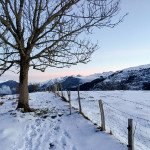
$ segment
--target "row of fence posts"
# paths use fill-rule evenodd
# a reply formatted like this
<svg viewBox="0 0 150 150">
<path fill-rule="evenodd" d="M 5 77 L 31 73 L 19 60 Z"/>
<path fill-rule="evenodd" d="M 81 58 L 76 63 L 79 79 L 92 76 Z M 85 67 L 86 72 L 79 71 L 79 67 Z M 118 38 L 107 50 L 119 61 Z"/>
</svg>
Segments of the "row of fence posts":
<svg viewBox="0 0 150 150">
<path fill-rule="evenodd" d="M 127 126 L 128 132 L 128 146 L 127 144 L 128 150 L 134 150 L 134 134 L 133 123 L 133 119 L 128 119 L 128 128 Z M 101 130 L 103 131 L 107 130 L 105 128 L 105 119 L 103 105 L 102 100 L 99 100 L 99 104 L 101 117 Z"/>
<path fill-rule="evenodd" d="M 128 119 L 128 128 L 127 126 L 128 132 L 128 146 L 127 144 L 128 150 L 134 150 L 134 134 L 133 123 L 133 119 Z M 56 84 L 51 86 L 51 89 L 49 86 L 49 91 L 50 93 L 50 88 L 52 92 L 55 93 L 56 98 L 58 96 L 60 96 L 59 90 L 60 91 L 61 89 L 61 97 L 65 98 L 64 97 L 62 87 L 63 86 L 59 83 Z M 103 104 L 102 100 L 97 101 L 99 102 L 100 113 L 101 117 L 101 130 L 104 131 L 106 130 L 105 125 L 105 117 L 104 113 Z M 81 100 L 80 95 L 80 84 L 78 87 L 78 99 L 79 109 L 79 113 L 82 113 L 81 101 L 79 100 Z M 70 116 L 72 113 L 71 107 L 72 109 L 71 102 L 71 92 L 69 91 L 67 91 L 69 102 L 68 100 L 70 109 Z"/>
</svg>

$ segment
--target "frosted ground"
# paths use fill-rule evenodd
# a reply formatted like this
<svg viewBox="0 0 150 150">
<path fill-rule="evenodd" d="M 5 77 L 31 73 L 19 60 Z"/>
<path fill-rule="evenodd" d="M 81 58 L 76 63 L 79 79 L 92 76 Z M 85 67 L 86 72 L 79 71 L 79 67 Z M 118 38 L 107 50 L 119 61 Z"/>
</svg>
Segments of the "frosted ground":
<svg viewBox="0 0 150 150">
<path fill-rule="evenodd" d="M 90 118 L 93 122 L 99 124 L 97 125 L 101 125 L 100 112 L 98 101 L 99 100 L 101 99 L 103 101 L 104 109 L 106 124 L 106 132 L 110 133 L 110 129 L 111 130 L 114 136 L 122 142 L 127 145 L 128 131 L 127 129 L 128 125 L 128 120 L 129 118 L 133 119 L 134 123 L 134 140 L 135 150 L 150 150 L 150 91 L 81 91 L 80 93 L 82 109 L 83 113 Z M 76 91 L 72 91 L 71 94 L 72 106 L 78 108 L 78 95 Z M 63 94 L 67 97 L 67 91 Z"/>
<path fill-rule="evenodd" d="M 35 93 L 30 94 L 30 106 L 33 108 L 37 108 L 36 112 L 28 113 L 23 113 L 15 110 L 17 103 L 16 101 L 18 96 L 14 95 L 10 96 L 10 95 L 0 98 L 0 102 L 4 102 L 0 107 L 0 150 L 50 150 L 48 149 L 55 150 L 115 150 L 125 150 L 127 149 L 126 145 L 122 144 L 113 136 L 107 133 L 101 131 L 89 121 L 85 119 L 79 114 L 77 110 L 72 110 L 73 114 L 69 116 L 69 106 L 67 102 L 62 101 L 60 97 L 56 98 L 53 93 L 43 92 Z M 93 110 L 92 106 L 89 111 Z M 74 105 L 76 102 L 74 99 Z"/>
</svg>

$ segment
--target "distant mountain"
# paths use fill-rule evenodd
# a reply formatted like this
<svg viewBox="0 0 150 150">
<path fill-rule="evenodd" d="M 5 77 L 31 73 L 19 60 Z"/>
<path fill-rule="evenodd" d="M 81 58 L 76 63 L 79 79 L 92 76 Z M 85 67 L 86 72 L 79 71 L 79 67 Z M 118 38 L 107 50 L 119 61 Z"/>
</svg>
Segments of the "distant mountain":
<svg viewBox="0 0 150 150">
<path fill-rule="evenodd" d="M 5 81 L 7 82 L 0 83 L 0 95 L 11 94 L 15 94 L 16 92 L 17 86 L 18 88 L 19 83 L 15 82 L 17 81 L 10 80 L 9 81 Z"/>
<path fill-rule="evenodd" d="M 87 76 L 83 76 L 79 75 L 75 76 L 64 76 L 66 77 L 52 79 L 46 82 L 42 83 L 41 84 L 41 89 L 44 89 L 48 87 L 53 84 L 60 83 L 62 84 L 62 88 L 65 90 L 68 89 L 72 89 L 72 91 L 75 87 L 76 89 L 78 85 L 80 85 L 84 84 L 88 82 L 90 82 L 96 79 L 97 79 L 101 78 L 99 77 L 104 78 L 113 73 L 114 72 L 107 72 L 106 74 L 106 72 L 101 74 L 100 73 L 94 74 Z"/>
<path fill-rule="evenodd" d="M 42 83 L 40 83 L 40 88 L 43 89 L 44 89 L 50 86 L 51 85 L 58 83 L 62 83 L 64 81 L 69 77 L 67 76 L 63 77 L 61 77 L 53 79 L 51 79 Z"/>
<path fill-rule="evenodd" d="M 101 81 L 95 85 L 92 89 L 93 90 L 150 90 L 150 64 L 148 65 L 144 65 L 136 67 L 133 67 L 118 71 L 115 72 L 106 78 L 104 79 L 106 80 Z"/>
<path fill-rule="evenodd" d="M 93 74 L 88 76 L 83 76 L 77 77 L 81 80 L 81 84 L 83 84 L 87 82 L 90 82 L 96 79 L 104 77 L 102 78 L 105 78 L 112 74 L 114 72 L 110 71 L 110 72 L 106 72 Z"/>
<path fill-rule="evenodd" d="M 80 85 L 80 91 L 88 91 L 93 89 L 96 84 L 105 80 L 105 77 L 101 76 L 100 77 L 90 82 L 86 82 L 86 83 Z M 77 87 L 73 87 L 75 88 L 71 88 L 68 90 L 75 91 L 77 90 Z"/>
<path fill-rule="evenodd" d="M 29 84 L 29 92 L 32 92 L 38 90 L 44 89 L 52 85 L 52 84 L 61 83 L 62 85 L 63 90 L 77 90 L 78 85 L 80 85 L 80 90 L 88 91 L 89 90 L 150 90 L 150 64 L 148 65 L 144 65 L 125 69 L 114 72 L 105 72 L 101 74 L 100 73 L 94 74 L 87 76 L 78 75 L 76 76 L 68 76 L 52 79 L 48 81 L 42 83 L 38 85 L 39 84 Z M 9 81 L 1 83 L 0 84 L 0 95 L 5 94 L 14 94 L 17 92 L 16 90 L 19 84 L 16 81 L 10 80 Z"/>
</svg>

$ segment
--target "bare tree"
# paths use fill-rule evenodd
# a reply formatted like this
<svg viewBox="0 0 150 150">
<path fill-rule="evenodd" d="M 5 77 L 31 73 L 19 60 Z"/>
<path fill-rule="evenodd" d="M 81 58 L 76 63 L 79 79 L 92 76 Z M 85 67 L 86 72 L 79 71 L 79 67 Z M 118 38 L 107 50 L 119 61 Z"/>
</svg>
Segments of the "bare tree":
<svg viewBox="0 0 150 150">
<path fill-rule="evenodd" d="M 28 102 L 28 73 L 29 67 L 44 72 L 47 67 L 56 67 L 58 68 L 69 67 L 78 63 L 87 63 L 90 59 L 91 54 L 94 52 L 98 45 L 92 43 L 85 38 L 84 34 L 90 34 L 95 27 L 100 28 L 105 27 L 113 27 L 120 22 L 123 18 L 119 19 L 116 23 L 112 23 L 112 18 L 118 14 L 120 8 L 119 3 L 120 5 L 120 0 L 0 0 L 0 67 L 1 75 L 12 68 L 12 70 L 17 70 L 20 75 L 19 79 L 20 83 L 19 87 L 20 95 L 18 104 L 18 108 L 23 108 L 27 111 L 31 111 Z"/>
</svg>

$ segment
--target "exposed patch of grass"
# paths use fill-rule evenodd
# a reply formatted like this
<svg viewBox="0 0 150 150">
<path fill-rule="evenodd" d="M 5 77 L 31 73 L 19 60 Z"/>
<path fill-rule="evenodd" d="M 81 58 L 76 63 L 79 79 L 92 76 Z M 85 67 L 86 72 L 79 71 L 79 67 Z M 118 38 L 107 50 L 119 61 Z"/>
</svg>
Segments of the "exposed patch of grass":
<svg viewBox="0 0 150 150">
<path fill-rule="evenodd" d="M 16 115 L 16 113 L 10 113 L 10 115 Z"/>
<path fill-rule="evenodd" d="M 63 116 L 63 114 L 58 114 L 59 117 Z"/>
<path fill-rule="evenodd" d="M 16 100 L 14 99 L 18 100 L 14 97 L 9 97 L 8 100 Z"/>
<path fill-rule="evenodd" d="M 97 126 L 96 131 L 97 132 L 102 131 L 101 127 L 99 126 Z"/>
<path fill-rule="evenodd" d="M 110 135 L 113 135 L 112 130 L 110 130 Z"/>
<path fill-rule="evenodd" d="M 51 118 L 54 119 L 58 116 L 56 115 L 52 115 Z"/>
<path fill-rule="evenodd" d="M 41 116 L 46 114 L 50 111 L 47 109 L 41 109 L 40 111 L 38 108 L 36 112 L 35 110 L 35 115 L 37 116 Z"/>
<path fill-rule="evenodd" d="M 94 123 L 95 126 L 98 126 L 97 123 Z"/>
<path fill-rule="evenodd" d="M 2 95 L 0 95 L 1 100 L 2 99 L 7 99 Z"/>
<path fill-rule="evenodd" d="M 53 145 L 55 144 L 51 143 L 48 145 L 50 146 L 49 149 L 53 148 L 55 146 Z"/>
<path fill-rule="evenodd" d="M 95 98 L 93 96 L 89 96 L 88 98 Z"/>
<path fill-rule="evenodd" d="M 83 112 L 79 113 L 87 120 L 91 121 Z"/>
<path fill-rule="evenodd" d="M 43 114 L 47 114 L 49 110 L 46 108 L 47 109 L 42 109 L 40 112 Z"/>
<path fill-rule="evenodd" d="M 43 109 L 39 110 L 41 109 L 37 109 L 35 112 L 35 116 L 38 116 L 44 119 L 48 118 L 46 117 L 52 117 L 50 118 L 55 119 L 57 116 L 57 114 L 60 118 L 63 114 L 62 113 L 58 114 L 58 109 L 57 111 L 55 107 L 53 107 L 53 108 L 49 110 L 48 108 Z"/>
<path fill-rule="evenodd" d="M 78 110 L 78 109 L 72 106 L 73 109 Z"/>
<path fill-rule="evenodd" d="M 4 103 L 5 102 L 0 102 L 0 106 L 2 106 Z"/>
<path fill-rule="evenodd" d="M 62 100 L 66 102 L 70 102 L 63 96 L 61 96 Z"/>
<path fill-rule="evenodd" d="M 49 115 L 46 115 L 42 116 L 42 118 L 46 119 L 48 116 Z"/>
<path fill-rule="evenodd" d="M 11 113 L 9 114 L 15 117 L 18 115 L 15 113 Z"/>
</svg>

